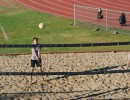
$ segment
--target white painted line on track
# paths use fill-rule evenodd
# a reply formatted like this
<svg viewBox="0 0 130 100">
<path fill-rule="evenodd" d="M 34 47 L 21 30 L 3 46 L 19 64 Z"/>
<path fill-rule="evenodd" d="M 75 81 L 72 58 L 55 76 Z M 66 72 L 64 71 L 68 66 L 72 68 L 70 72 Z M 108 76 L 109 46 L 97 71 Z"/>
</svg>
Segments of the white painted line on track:
<svg viewBox="0 0 130 100">
<path fill-rule="evenodd" d="M 61 17 L 72 18 L 74 17 L 72 17 L 63 15 L 54 13 L 44 10 L 39 9 L 35 7 L 33 7 L 24 3 L 17 0 L 13 0 L 16 2 L 22 5 L 27 7 L 28 8 L 33 9 L 38 11 L 43 12 L 57 16 Z"/>
<path fill-rule="evenodd" d="M 32 0 L 28 0 L 31 2 L 40 6 L 41 6 L 51 9 L 55 10 L 66 13 L 71 14 L 73 13 L 68 12 L 58 9 L 54 8 L 44 5 L 43 5 Z"/>
</svg>

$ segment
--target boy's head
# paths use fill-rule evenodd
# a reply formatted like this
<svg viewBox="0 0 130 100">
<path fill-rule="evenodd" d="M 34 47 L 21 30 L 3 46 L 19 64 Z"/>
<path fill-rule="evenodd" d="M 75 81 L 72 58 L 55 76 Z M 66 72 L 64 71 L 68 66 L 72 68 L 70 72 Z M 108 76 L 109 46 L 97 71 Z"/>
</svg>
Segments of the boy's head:
<svg viewBox="0 0 130 100">
<path fill-rule="evenodd" d="M 38 43 L 38 38 L 36 37 L 33 38 L 33 43 L 36 44 Z"/>
</svg>

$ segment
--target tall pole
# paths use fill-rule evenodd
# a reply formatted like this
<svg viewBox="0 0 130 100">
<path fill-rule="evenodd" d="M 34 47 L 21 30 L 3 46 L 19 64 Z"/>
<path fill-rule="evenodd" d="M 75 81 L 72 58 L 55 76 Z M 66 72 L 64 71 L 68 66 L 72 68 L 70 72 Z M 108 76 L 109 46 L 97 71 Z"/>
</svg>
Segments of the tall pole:
<svg viewBox="0 0 130 100">
<path fill-rule="evenodd" d="M 75 4 L 76 0 L 74 0 L 74 27 L 76 24 L 76 2 Z"/>
<path fill-rule="evenodd" d="M 108 10 L 106 8 L 106 31 L 108 31 Z"/>
</svg>

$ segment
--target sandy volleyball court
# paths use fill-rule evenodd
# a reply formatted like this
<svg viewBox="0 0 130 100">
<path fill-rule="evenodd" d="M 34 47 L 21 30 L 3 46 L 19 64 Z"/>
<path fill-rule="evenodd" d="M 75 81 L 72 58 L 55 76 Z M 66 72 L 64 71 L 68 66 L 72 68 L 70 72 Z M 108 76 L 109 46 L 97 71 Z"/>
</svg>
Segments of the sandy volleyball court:
<svg viewBox="0 0 130 100">
<path fill-rule="evenodd" d="M 31 85 L 29 83 L 30 76 L 25 75 L 23 76 L 0 76 L 0 89 L 1 97 L 5 99 L 9 99 L 11 97 L 19 98 L 23 100 L 23 98 L 26 100 L 29 98 L 32 100 L 34 100 L 34 98 L 40 99 L 41 98 L 44 100 L 75 100 L 79 99 L 83 100 L 92 98 L 97 99 L 107 99 L 114 98 L 112 99 L 125 98 L 130 98 L 130 74 L 128 73 L 120 73 L 114 74 L 108 74 L 86 75 L 76 75 L 70 76 L 69 74 L 67 75 L 53 75 L 43 76 L 45 81 L 42 80 L 42 76 L 34 76 L 33 82 L 37 82 Z M 76 53 L 60 54 L 42 54 L 43 66 L 46 72 L 81 72 L 99 70 L 123 70 L 126 68 L 127 58 L 128 52 L 123 52 L 117 53 L 110 52 L 106 53 L 80 53 L 74 54 Z M 0 71 L 3 72 L 29 72 L 30 70 L 30 55 L 19 55 L 17 56 L 0 56 Z M 35 72 L 39 71 L 35 68 Z"/>
</svg>

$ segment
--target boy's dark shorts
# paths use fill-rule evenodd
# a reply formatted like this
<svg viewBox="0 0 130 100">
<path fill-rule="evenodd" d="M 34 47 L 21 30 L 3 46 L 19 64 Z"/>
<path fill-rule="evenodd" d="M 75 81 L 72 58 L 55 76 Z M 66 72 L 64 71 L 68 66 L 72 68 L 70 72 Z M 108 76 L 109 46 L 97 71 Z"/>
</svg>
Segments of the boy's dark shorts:
<svg viewBox="0 0 130 100">
<path fill-rule="evenodd" d="M 31 58 L 31 67 L 36 67 L 34 66 L 39 67 L 43 66 L 42 65 L 42 63 L 41 59 L 37 60 L 32 60 Z"/>
</svg>

